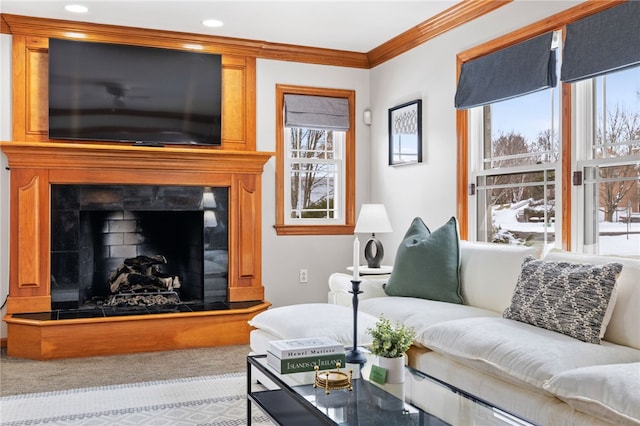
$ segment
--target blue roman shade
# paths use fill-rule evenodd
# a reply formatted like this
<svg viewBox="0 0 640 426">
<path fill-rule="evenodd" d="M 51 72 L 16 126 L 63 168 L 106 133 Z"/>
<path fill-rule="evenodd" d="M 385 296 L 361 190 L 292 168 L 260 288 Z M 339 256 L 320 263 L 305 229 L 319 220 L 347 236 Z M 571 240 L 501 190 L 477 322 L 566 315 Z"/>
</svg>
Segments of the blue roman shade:
<svg viewBox="0 0 640 426">
<path fill-rule="evenodd" d="M 573 82 L 634 66 L 640 64 L 640 1 L 629 1 L 620 5 L 610 8 L 567 25 L 566 34 L 563 51 L 563 61 L 561 73 L 561 80 L 565 82 Z"/>
<path fill-rule="evenodd" d="M 347 98 L 340 98 L 305 95 L 284 94 L 285 114 L 285 127 L 297 127 L 332 130 L 340 130 L 345 131 L 349 129 L 349 103 Z"/>
<path fill-rule="evenodd" d="M 550 32 L 464 63 L 462 66 L 455 99 L 455 107 L 459 109 L 466 109 L 512 98 L 556 86 L 556 51 L 551 49 L 553 34 Z"/>
</svg>

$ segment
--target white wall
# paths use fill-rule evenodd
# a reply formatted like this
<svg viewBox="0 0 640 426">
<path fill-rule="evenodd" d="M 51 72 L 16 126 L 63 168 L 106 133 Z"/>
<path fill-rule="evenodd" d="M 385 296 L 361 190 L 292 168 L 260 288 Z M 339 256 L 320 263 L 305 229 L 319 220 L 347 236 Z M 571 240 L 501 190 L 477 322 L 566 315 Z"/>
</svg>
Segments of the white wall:
<svg viewBox="0 0 640 426">
<path fill-rule="evenodd" d="M 9 289 L 9 174 L 7 160 L 6 156 L 0 152 L 0 306 L 6 301 Z M 11 139 L 11 78 L 11 43 L 12 39 L 10 35 L 0 34 L 0 141 L 6 141 Z M 7 337 L 6 324 L 2 322 L 0 328 L 0 337 Z M 0 310 L 0 318 L 4 317 L 6 310 L 4 306 Z"/>
<path fill-rule="evenodd" d="M 431 230 L 437 229 L 451 217 L 456 215 L 456 127 L 454 101 L 456 86 L 456 54 L 576 5 L 580 1 L 527 1 L 523 0 L 510 3 L 481 18 L 437 37 L 371 70 L 371 104 L 373 119 L 371 130 L 371 202 L 383 202 L 387 208 L 394 232 L 378 236 L 385 246 L 385 263 L 392 263 L 397 247 L 412 219 L 417 216 L 421 217 Z M 423 118 L 423 163 L 408 166 L 392 167 L 387 166 L 388 159 L 387 113 L 389 108 L 417 98 L 422 98 Z"/>
<path fill-rule="evenodd" d="M 337 271 L 346 272 L 346 267 L 352 263 L 352 248 L 353 236 L 277 236 L 275 229 L 275 157 L 266 164 L 263 176 L 263 245 L 263 282 L 265 289 L 265 298 L 275 306 L 309 302 L 326 302 L 328 289 L 327 281 L 330 274 Z M 369 71 L 367 70 L 267 60 L 257 60 L 257 148 L 261 151 L 275 151 L 275 85 L 280 84 L 352 90 L 356 91 L 356 177 L 357 206 L 369 200 L 369 127 L 362 122 L 363 110 L 369 106 Z M 309 283 L 299 284 L 299 269 L 308 269 Z"/>
</svg>

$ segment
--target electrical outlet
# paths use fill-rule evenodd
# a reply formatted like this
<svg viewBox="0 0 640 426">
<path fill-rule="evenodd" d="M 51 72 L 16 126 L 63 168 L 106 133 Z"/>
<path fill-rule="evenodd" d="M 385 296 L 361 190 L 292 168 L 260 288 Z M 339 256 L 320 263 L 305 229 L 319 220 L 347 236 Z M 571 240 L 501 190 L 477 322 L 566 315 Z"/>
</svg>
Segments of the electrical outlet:
<svg viewBox="0 0 640 426">
<path fill-rule="evenodd" d="M 300 269 L 299 274 L 299 282 L 302 283 L 307 283 L 308 281 L 308 270 L 306 269 Z"/>
</svg>

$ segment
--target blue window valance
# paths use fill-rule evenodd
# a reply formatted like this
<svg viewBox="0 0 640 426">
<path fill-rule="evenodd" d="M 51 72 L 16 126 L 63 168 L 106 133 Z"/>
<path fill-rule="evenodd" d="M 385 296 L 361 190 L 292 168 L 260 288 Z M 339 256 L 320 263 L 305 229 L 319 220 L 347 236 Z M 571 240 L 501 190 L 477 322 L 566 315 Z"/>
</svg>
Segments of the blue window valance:
<svg viewBox="0 0 640 426">
<path fill-rule="evenodd" d="M 550 32 L 464 63 L 462 66 L 455 99 L 455 108 L 464 109 L 501 101 L 556 86 L 556 59 L 555 50 L 550 49 L 554 33 Z"/>
<path fill-rule="evenodd" d="M 573 82 L 620 70 L 640 64 L 640 1 L 630 1 L 589 16 L 567 25 L 566 34 L 563 51 L 563 61 L 561 73 L 561 80 L 565 82 Z"/>
</svg>

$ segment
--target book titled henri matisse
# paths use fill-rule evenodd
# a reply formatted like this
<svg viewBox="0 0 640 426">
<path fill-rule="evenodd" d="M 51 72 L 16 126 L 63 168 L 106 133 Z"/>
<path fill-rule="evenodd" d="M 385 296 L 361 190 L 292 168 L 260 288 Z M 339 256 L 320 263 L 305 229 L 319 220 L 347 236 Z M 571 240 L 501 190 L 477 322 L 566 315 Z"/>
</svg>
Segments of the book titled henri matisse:
<svg viewBox="0 0 640 426">
<path fill-rule="evenodd" d="M 327 355 L 344 354 L 345 350 L 344 345 L 328 337 L 314 337 L 306 338 L 270 341 L 267 352 L 282 360 L 292 358 L 299 358 L 321 356 Z"/>
</svg>

